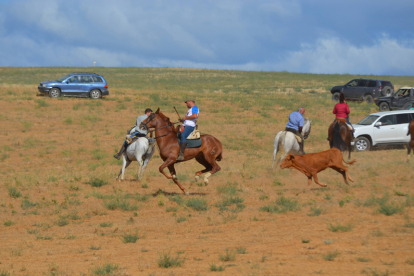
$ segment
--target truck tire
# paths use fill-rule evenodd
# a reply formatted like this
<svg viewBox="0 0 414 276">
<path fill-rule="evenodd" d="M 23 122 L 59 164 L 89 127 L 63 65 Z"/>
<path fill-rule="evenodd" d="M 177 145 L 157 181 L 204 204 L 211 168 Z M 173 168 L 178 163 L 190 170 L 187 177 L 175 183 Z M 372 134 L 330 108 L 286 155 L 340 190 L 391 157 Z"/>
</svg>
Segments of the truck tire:
<svg viewBox="0 0 414 276">
<path fill-rule="evenodd" d="M 357 152 L 365 151 L 369 151 L 371 147 L 371 144 L 369 140 L 365 137 L 360 137 L 355 140 L 355 144 L 354 146 Z"/>
<path fill-rule="evenodd" d="M 338 102 L 339 100 L 340 92 L 336 92 L 332 94 L 332 101 Z"/>
<path fill-rule="evenodd" d="M 388 96 L 386 97 L 391 96 L 392 92 L 392 88 L 388 86 L 385 86 L 382 90 L 381 92 L 382 96 L 385 96 L 383 97 Z"/>
<path fill-rule="evenodd" d="M 387 105 L 389 104 L 385 102 L 381 102 L 379 105 L 379 109 L 381 112 L 384 111 L 389 111 L 390 109 L 389 105 Z"/>
<path fill-rule="evenodd" d="M 363 100 L 367 103 L 370 104 L 374 102 L 373 97 L 371 95 L 368 95 L 364 96 Z"/>
</svg>

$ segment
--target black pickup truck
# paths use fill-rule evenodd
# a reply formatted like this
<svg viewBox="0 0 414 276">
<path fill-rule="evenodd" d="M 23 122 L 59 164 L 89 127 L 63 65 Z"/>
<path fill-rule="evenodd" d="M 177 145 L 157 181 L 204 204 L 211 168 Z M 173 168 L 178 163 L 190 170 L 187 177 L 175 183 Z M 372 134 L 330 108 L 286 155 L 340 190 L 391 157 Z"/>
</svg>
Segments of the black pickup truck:
<svg viewBox="0 0 414 276">
<path fill-rule="evenodd" d="M 381 97 L 374 99 L 375 103 L 379 108 L 380 111 L 384 111 L 400 109 L 408 109 L 413 106 L 412 105 L 414 102 L 414 88 L 412 87 L 401 87 L 397 92 L 393 93 L 393 95 L 386 97 Z"/>
</svg>

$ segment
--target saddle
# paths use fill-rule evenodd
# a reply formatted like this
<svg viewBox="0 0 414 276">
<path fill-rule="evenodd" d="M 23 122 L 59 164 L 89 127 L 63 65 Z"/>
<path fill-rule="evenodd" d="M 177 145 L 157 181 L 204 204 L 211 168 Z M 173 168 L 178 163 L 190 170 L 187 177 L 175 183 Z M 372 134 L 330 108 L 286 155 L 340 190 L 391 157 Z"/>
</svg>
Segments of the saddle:
<svg viewBox="0 0 414 276">
<path fill-rule="evenodd" d="M 352 132 L 353 128 L 352 125 L 348 124 L 346 120 L 347 119 L 341 118 L 336 118 L 336 121 L 340 121 L 343 122 L 348 126 L 349 130 L 351 130 Z"/>
<path fill-rule="evenodd" d="M 294 134 L 294 136 L 299 144 L 302 143 L 302 138 L 296 134 L 290 131 L 285 130 L 284 133 L 285 136 L 287 132 L 291 133 L 293 136 Z"/>
<path fill-rule="evenodd" d="M 141 137 L 132 137 L 131 139 L 131 135 L 127 134 L 129 135 L 126 135 L 126 141 L 128 145 L 134 142 L 140 138 L 143 138 Z"/>
<path fill-rule="evenodd" d="M 193 132 L 192 131 L 186 139 L 189 140 L 200 139 L 201 135 L 199 129 L 198 131 L 198 126 L 197 124 Z M 180 127 L 179 125 L 179 131 L 180 135 L 179 136 L 177 135 L 178 138 L 181 138 L 181 133 L 184 131 L 185 127 L 181 125 Z"/>
</svg>

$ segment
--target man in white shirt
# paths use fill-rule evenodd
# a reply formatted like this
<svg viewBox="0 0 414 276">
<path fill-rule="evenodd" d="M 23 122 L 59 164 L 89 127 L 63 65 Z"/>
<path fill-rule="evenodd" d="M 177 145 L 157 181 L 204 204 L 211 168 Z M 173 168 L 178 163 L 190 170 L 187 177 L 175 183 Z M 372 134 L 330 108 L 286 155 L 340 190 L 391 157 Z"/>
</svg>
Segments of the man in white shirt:
<svg viewBox="0 0 414 276">
<path fill-rule="evenodd" d="M 180 122 L 183 122 L 184 130 L 181 135 L 180 147 L 180 151 L 177 160 L 180 161 L 184 160 L 184 150 L 187 144 L 186 140 L 189 135 L 194 131 L 199 114 L 199 110 L 197 106 L 195 104 L 195 100 L 193 99 L 189 99 L 185 101 L 186 104 L 189 109 L 187 112 L 186 116 L 184 118 L 180 119 Z"/>
</svg>

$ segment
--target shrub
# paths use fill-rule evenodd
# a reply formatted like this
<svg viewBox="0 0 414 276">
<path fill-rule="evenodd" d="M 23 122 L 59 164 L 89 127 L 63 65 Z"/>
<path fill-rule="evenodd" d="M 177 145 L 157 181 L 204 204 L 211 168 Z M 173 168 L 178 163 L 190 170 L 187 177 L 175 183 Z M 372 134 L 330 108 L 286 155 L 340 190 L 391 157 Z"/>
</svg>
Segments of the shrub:
<svg viewBox="0 0 414 276">
<path fill-rule="evenodd" d="M 310 212 L 311 210 L 311 213 L 306 215 L 310 216 L 318 216 L 323 213 L 323 208 L 321 207 L 311 207 Z"/>
<path fill-rule="evenodd" d="M 344 225 L 338 224 L 334 225 L 330 224 L 328 228 L 330 231 L 335 232 L 348 232 L 352 230 L 353 226 L 350 224 Z"/>
<path fill-rule="evenodd" d="M 382 203 L 377 211 L 387 216 L 390 216 L 394 214 L 400 213 L 403 211 L 404 207 L 403 205 L 391 204 L 387 205 Z"/>
<path fill-rule="evenodd" d="M 88 184 L 92 186 L 93 187 L 101 187 L 108 184 L 108 182 L 102 179 L 94 178 L 92 179 L 88 180 L 90 181 L 85 182 L 85 184 Z"/>
<path fill-rule="evenodd" d="M 247 252 L 246 248 L 244 247 L 236 247 L 236 250 L 238 254 L 246 254 Z"/>
<path fill-rule="evenodd" d="M 357 261 L 360 262 L 369 262 L 370 260 L 370 259 L 359 257 L 361 258 L 357 258 Z"/>
<path fill-rule="evenodd" d="M 119 269 L 118 265 L 109 263 L 108 263 L 101 266 L 96 266 L 93 270 L 92 268 L 92 273 L 95 275 L 100 275 L 104 276 L 106 275 L 110 276 L 114 275 L 114 271 L 115 272 Z"/>
<path fill-rule="evenodd" d="M 21 208 L 24 210 L 32 208 L 38 205 L 36 204 L 38 203 L 34 203 L 26 199 L 24 200 L 23 200 L 21 204 Z"/>
<path fill-rule="evenodd" d="M 103 222 L 104 223 L 100 223 L 100 227 L 112 227 L 113 225 L 113 223 L 109 223 Z"/>
<path fill-rule="evenodd" d="M 260 211 L 263 211 L 271 213 L 285 213 L 289 211 L 295 211 L 300 210 L 300 206 L 297 200 L 292 199 L 281 196 L 275 201 L 265 206 L 259 208 Z"/>
<path fill-rule="evenodd" d="M 21 192 L 20 192 L 15 188 L 17 187 L 9 187 L 8 189 L 9 195 L 10 197 L 17 198 L 22 196 Z"/>
<path fill-rule="evenodd" d="M 121 240 L 122 240 L 123 243 L 135 243 L 138 239 L 142 238 L 142 236 L 138 236 L 138 234 L 136 233 L 134 234 L 129 234 L 123 235 Z"/>
<path fill-rule="evenodd" d="M 182 223 L 180 222 L 186 221 L 186 217 L 182 216 L 181 216 L 177 218 L 176 221 L 178 223 Z"/>
<path fill-rule="evenodd" d="M 58 220 L 57 225 L 61 227 L 64 226 L 68 225 L 69 223 L 69 221 L 63 218 L 62 218 Z"/>
<path fill-rule="evenodd" d="M 336 251 L 334 252 L 329 252 L 325 255 L 323 255 L 323 258 L 328 261 L 333 261 L 336 257 L 340 255 L 340 253 Z"/>
<path fill-rule="evenodd" d="M 235 209 L 231 209 L 231 211 L 235 212 L 239 212 L 243 210 L 245 207 L 244 203 L 243 205 L 244 199 L 242 198 L 236 197 L 232 197 L 232 196 L 230 197 L 226 197 L 221 201 L 218 202 L 214 205 L 219 208 L 220 208 L 220 212 L 221 211 L 229 210 L 228 206 L 235 205 Z"/>
<path fill-rule="evenodd" d="M 167 253 L 164 252 L 159 254 L 159 257 L 157 261 L 158 266 L 162 268 L 177 267 L 181 266 L 184 261 L 184 259 L 181 259 L 177 253 L 177 255 L 176 257 L 172 257 L 169 252 Z"/>
<path fill-rule="evenodd" d="M 121 209 L 119 210 L 128 211 L 135 211 L 139 209 L 139 208 L 136 204 L 132 204 L 128 201 L 124 199 L 119 198 L 115 198 L 108 201 L 104 201 L 104 205 L 107 209 L 112 210 Z"/>
<path fill-rule="evenodd" d="M 169 197 L 169 200 L 175 202 L 180 205 L 184 205 L 184 201 L 182 197 L 180 195 L 177 195 Z"/>
<path fill-rule="evenodd" d="M 9 220 L 7 221 L 6 221 L 3 223 L 5 227 L 6 226 L 11 226 L 15 224 L 15 223 L 10 220 Z"/>
<path fill-rule="evenodd" d="M 229 182 L 224 185 L 221 185 L 216 188 L 218 193 L 221 194 L 231 195 L 235 195 L 238 191 L 237 187 L 237 183 L 231 183 Z"/>
<path fill-rule="evenodd" d="M 230 261 L 234 261 L 236 257 L 236 253 L 235 252 L 230 250 L 227 247 L 226 252 L 224 255 L 221 255 L 219 256 L 220 260 L 225 262 Z"/>
<path fill-rule="evenodd" d="M 205 211 L 208 209 L 208 205 L 206 200 L 204 199 L 196 198 L 192 198 L 187 201 L 186 206 L 192 208 L 193 210 L 200 211 Z"/>
<path fill-rule="evenodd" d="M 210 264 L 210 271 L 223 271 L 225 270 L 225 266 L 222 265 L 218 266 L 216 264 L 212 264 L 211 266 Z"/>
</svg>

